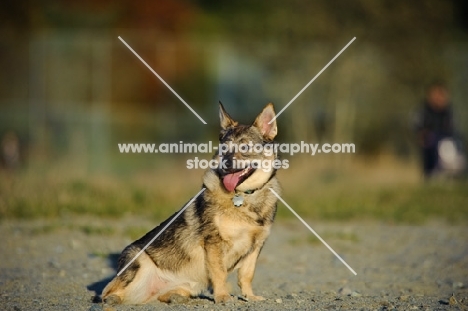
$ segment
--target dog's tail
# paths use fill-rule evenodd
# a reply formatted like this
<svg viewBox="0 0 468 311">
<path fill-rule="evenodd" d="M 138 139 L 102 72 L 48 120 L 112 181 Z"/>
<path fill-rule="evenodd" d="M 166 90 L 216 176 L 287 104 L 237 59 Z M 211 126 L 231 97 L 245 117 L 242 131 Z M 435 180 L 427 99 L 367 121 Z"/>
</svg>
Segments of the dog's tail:
<svg viewBox="0 0 468 311">
<path fill-rule="evenodd" d="M 139 247 L 132 245 L 128 245 L 124 250 L 120 256 L 118 262 L 118 272 L 122 272 L 118 275 L 104 288 L 102 296 L 102 301 L 107 304 L 113 305 L 122 303 L 124 299 L 125 289 L 134 279 L 140 267 L 140 264 L 138 260 L 134 260 L 125 270 L 121 270 L 126 267 L 128 263 L 134 259 L 141 249 Z"/>
</svg>

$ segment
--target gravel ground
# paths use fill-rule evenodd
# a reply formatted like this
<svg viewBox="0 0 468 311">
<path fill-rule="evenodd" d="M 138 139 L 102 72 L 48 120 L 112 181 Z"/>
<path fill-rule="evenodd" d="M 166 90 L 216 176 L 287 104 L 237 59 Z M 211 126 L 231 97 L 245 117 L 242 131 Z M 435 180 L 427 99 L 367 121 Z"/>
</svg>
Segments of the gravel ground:
<svg viewBox="0 0 468 311">
<path fill-rule="evenodd" d="M 192 299 L 189 303 L 168 305 L 160 303 L 137 306 L 118 306 L 108 310 L 153 310 L 157 309 L 176 310 L 468 310 L 468 227 L 437 223 L 415 226 L 389 225 L 375 222 L 355 223 L 309 223 L 348 263 L 357 273 L 356 277 L 298 222 L 292 220 L 277 223 L 259 259 L 254 285 L 255 293 L 268 299 L 262 302 L 246 302 L 237 298 L 234 302 L 223 305 L 215 305 L 209 292 L 202 298 Z M 136 227 L 149 229 L 157 224 L 144 219 L 104 220 L 82 218 L 47 221 L 3 221 L 0 225 L 0 234 L 2 238 L 0 259 L 0 310 L 104 310 L 95 297 L 114 274 L 116 255 L 131 241 L 128 232 Z M 233 295 L 240 294 L 233 274 L 229 279 Z"/>
</svg>

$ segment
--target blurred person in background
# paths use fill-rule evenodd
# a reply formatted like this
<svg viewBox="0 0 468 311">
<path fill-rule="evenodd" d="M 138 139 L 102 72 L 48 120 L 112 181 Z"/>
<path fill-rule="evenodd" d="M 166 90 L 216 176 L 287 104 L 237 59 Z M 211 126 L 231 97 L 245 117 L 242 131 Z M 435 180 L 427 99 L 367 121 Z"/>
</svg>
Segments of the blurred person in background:
<svg viewBox="0 0 468 311">
<path fill-rule="evenodd" d="M 1 149 L 0 156 L 0 163 L 4 169 L 12 171 L 17 169 L 20 165 L 20 142 L 18 137 L 14 131 L 7 131 L 2 137 L 0 145 Z"/>
<path fill-rule="evenodd" d="M 418 144 L 421 149 L 423 174 L 426 179 L 434 175 L 441 173 L 447 173 L 452 176 L 461 174 L 465 168 L 465 158 L 462 153 L 461 142 L 456 136 L 453 119 L 453 112 L 448 89 L 444 82 L 437 81 L 430 84 L 427 89 L 425 99 L 421 108 L 416 117 L 416 131 Z"/>
</svg>

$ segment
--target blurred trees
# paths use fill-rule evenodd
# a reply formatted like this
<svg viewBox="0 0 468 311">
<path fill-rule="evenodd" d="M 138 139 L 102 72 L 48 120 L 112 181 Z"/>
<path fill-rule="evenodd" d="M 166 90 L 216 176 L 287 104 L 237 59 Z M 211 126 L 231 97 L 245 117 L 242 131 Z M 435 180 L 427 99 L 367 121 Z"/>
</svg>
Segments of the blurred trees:
<svg viewBox="0 0 468 311">
<path fill-rule="evenodd" d="M 466 42 L 466 4 L 462 1 L 377 1 L 369 0 L 347 1 L 238 1 L 234 2 L 200 0 L 201 5 L 216 17 L 229 38 L 247 55 L 254 57 L 272 70 L 268 72 L 275 76 L 267 93 L 274 94 L 283 91 L 278 104 L 285 105 L 354 35 L 358 39 L 287 111 L 291 126 L 300 128 L 291 134 L 294 139 L 307 138 L 317 138 L 312 122 L 325 110 L 331 132 L 327 139 L 354 141 L 358 143 L 360 151 L 373 154 L 389 148 L 394 152 L 407 154 L 410 142 L 408 138 L 411 112 L 421 101 L 423 87 L 433 79 L 446 79 L 453 87 L 456 109 L 463 125 L 467 121 L 468 111 L 463 103 L 467 101 L 466 78 L 462 78 L 464 65 L 468 65 L 466 57 L 460 55 L 468 52 L 467 46 L 454 46 L 455 42 L 461 41 Z M 462 126 L 461 130 L 468 135 L 468 128 Z"/>
<path fill-rule="evenodd" d="M 461 131 L 468 137 L 468 87 L 467 4 L 463 0 L 391 1 L 357 0 L 350 1 L 304 0 L 278 1 L 175 0 L 141 1 L 119 0 L 22 1 L 4 0 L 0 7 L 0 135 L 12 129 L 19 133 L 20 139 L 33 141 L 39 131 L 43 140 L 58 132 L 51 145 L 74 136 L 91 142 L 96 133 L 109 132 L 88 147 L 94 150 L 110 138 L 109 149 L 118 141 L 155 141 L 181 139 L 204 139 L 217 129 L 216 101 L 220 98 L 235 115 L 248 122 L 267 101 L 273 101 L 279 111 L 354 35 L 358 39 L 314 82 L 278 120 L 283 140 L 351 141 L 357 143 L 359 153 L 375 154 L 386 152 L 408 154 L 410 147 L 410 114 L 420 102 L 424 85 L 434 79 L 445 79 L 452 88 L 455 107 Z M 208 121 L 210 127 L 200 127 L 199 121 L 116 39 L 119 34 Z M 84 144 L 76 143 L 74 151 Z"/>
</svg>

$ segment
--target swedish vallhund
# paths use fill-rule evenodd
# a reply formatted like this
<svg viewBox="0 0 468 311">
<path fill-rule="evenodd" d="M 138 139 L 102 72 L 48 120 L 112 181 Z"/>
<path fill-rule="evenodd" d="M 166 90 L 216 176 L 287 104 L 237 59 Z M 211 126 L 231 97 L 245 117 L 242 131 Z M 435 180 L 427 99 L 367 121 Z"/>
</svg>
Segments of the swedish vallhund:
<svg viewBox="0 0 468 311">
<path fill-rule="evenodd" d="M 255 152 L 233 147 L 243 144 L 260 144 L 264 147 L 272 146 L 277 132 L 276 121 L 268 123 L 276 117 L 272 103 L 268 104 L 258 116 L 252 125 L 242 125 L 232 119 L 220 102 L 220 144 L 230 145 L 223 152 L 219 152 L 212 158 L 225 164 L 209 170 L 203 176 L 203 187 L 205 191 L 195 199 L 179 217 L 174 220 L 175 214 L 142 237 L 125 248 L 118 259 L 118 272 L 122 269 L 173 219 L 172 224 L 156 239 L 119 275 L 114 278 L 103 290 L 102 300 L 106 304 L 143 304 L 158 300 L 162 302 L 182 302 L 199 295 L 207 289 L 212 289 L 216 304 L 232 300 L 226 283 L 228 274 L 238 268 L 238 284 L 245 299 L 249 301 L 265 300 L 260 296 L 256 296 L 252 289 L 252 284 L 257 258 L 269 234 L 276 212 L 277 197 L 268 189 L 280 193 L 280 187 L 275 175 L 276 169 L 271 165 L 269 170 L 250 164 L 259 159 L 261 163 L 279 161 L 275 152 Z M 235 163 L 243 163 L 239 168 Z"/>
</svg>

